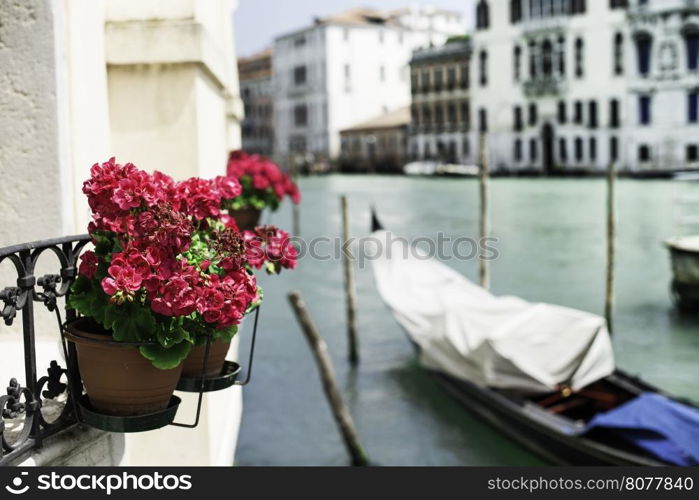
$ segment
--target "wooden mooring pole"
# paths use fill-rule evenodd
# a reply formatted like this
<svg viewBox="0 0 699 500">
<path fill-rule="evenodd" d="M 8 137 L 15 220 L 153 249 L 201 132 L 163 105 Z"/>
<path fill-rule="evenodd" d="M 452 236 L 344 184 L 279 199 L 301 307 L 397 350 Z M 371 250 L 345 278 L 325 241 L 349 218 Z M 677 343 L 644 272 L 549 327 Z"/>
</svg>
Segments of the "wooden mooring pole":
<svg viewBox="0 0 699 500">
<path fill-rule="evenodd" d="M 300 293 L 296 291 L 289 294 L 288 298 L 298 321 L 313 353 L 319 369 L 323 387 L 334 417 L 339 428 L 345 445 L 352 459 L 352 464 L 356 466 L 365 466 L 369 464 L 369 459 L 361 444 L 350 413 L 345 404 L 337 383 L 331 359 L 325 342 L 320 335 L 308 312 Z"/>
<path fill-rule="evenodd" d="M 346 303 L 347 328 L 349 351 L 349 361 L 354 367 L 359 363 L 356 305 L 357 300 L 352 265 L 352 261 L 349 252 L 345 250 L 350 238 L 350 232 L 348 202 L 346 196 L 341 196 L 342 226 L 342 252 L 344 283 Z"/>
<path fill-rule="evenodd" d="M 607 182 L 607 212 L 606 265 L 606 282 L 605 305 L 605 316 L 610 334 L 613 332 L 614 282 L 615 244 L 616 211 L 615 198 L 616 164 L 611 162 L 608 169 Z"/>
<path fill-rule="evenodd" d="M 480 235 L 479 248 L 479 273 L 481 286 L 486 289 L 490 289 L 490 282 L 489 263 L 485 257 L 485 239 L 489 237 L 488 196 L 489 168 L 488 162 L 487 139 L 487 133 L 483 130 L 480 135 L 480 143 L 479 147 L 480 161 L 479 187 L 480 199 L 480 207 L 479 230 Z"/>
</svg>

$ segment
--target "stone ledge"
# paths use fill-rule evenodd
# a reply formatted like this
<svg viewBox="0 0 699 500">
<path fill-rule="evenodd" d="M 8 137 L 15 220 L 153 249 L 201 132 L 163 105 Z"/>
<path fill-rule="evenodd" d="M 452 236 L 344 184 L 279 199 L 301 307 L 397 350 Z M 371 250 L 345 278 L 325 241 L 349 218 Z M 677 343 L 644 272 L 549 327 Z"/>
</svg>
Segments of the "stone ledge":
<svg viewBox="0 0 699 500">
<path fill-rule="evenodd" d="M 116 466 L 121 462 L 124 451 L 124 435 L 108 433 L 94 429 L 80 426 L 75 426 L 45 440 L 42 447 L 21 458 L 15 465 L 20 466 Z"/>
<path fill-rule="evenodd" d="M 232 87 L 233 78 L 226 70 L 227 63 L 225 53 L 215 45 L 203 25 L 192 20 L 180 20 L 164 21 L 131 21 L 107 22 L 105 28 L 106 59 L 108 66 L 122 66 L 168 64 L 195 64 L 200 66 L 212 79 L 216 85 L 230 95 L 238 94 Z"/>
</svg>

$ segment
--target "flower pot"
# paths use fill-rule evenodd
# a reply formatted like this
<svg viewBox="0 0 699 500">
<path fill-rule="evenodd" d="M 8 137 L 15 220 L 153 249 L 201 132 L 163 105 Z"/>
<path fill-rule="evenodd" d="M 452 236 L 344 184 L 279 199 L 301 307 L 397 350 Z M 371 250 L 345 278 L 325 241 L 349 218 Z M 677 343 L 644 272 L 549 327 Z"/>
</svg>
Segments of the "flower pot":
<svg viewBox="0 0 699 500">
<path fill-rule="evenodd" d="M 216 340 L 210 343 L 209 354 L 204 373 L 206 377 L 215 377 L 221 374 L 226 356 L 230 347 L 230 342 L 224 342 L 220 340 Z M 202 368 L 205 358 L 206 348 L 206 344 L 198 346 L 194 346 L 183 363 L 182 377 L 199 377 L 202 373 Z"/>
<path fill-rule="evenodd" d="M 105 330 L 90 318 L 81 318 L 66 326 L 65 337 L 76 345 L 78 366 L 91 407 L 95 410 L 108 415 L 123 416 L 144 415 L 165 410 L 169 404 L 182 371 L 182 365 L 170 370 L 162 370 L 153 366 L 151 362 L 142 356 L 137 347 L 119 345 L 113 341 L 110 332 Z"/>
<path fill-rule="evenodd" d="M 241 209 L 229 211 L 229 215 L 234 218 L 240 230 L 248 230 L 253 231 L 258 224 L 261 216 L 261 210 L 249 207 Z"/>
</svg>

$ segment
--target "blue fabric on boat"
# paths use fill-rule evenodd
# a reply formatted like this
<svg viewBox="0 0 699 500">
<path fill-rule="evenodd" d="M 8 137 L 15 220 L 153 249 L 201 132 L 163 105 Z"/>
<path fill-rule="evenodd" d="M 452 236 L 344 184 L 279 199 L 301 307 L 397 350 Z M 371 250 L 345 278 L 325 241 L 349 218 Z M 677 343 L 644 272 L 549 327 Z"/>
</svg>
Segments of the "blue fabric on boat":
<svg viewBox="0 0 699 500">
<path fill-rule="evenodd" d="M 587 425 L 585 432 L 601 428 L 610 430 L 624 439 L 649 452 L 658 458 L 669 463 L 682 466 L 699 466 L 699 410 L 654 393 L 644 393 L 621 406 L 607 412 L 596 415 Z"/>
</svg>

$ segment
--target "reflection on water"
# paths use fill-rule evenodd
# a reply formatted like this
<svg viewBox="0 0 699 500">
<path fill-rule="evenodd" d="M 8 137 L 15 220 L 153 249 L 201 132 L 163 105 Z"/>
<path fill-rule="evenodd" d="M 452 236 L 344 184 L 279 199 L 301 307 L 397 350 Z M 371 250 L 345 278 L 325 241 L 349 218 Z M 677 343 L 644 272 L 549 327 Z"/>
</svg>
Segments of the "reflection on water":
<svg viewBox="0 0 699 500">
<path fill-rule="evenodd" d="M 542 462 L 466 412 L 416 365 L 412 349 L 376 293 L 370 267 L 355 270 L 358 290 L 361 365 L 355 374 L 347 366 L 341 262 L 303 260 L 296 271 L 260 279 L 267 293 L 260 319 L 260 334 L 252 383 L 245 389 L 245 406 L 236 462 L 247 465 L 345 465 L 348 461 L 324 397 L 313 359 L 285 300 L 288 290 L 301 289 L 312 315 L 328 344 L 361 437 L 373 461 L 383 465 L 534 465 Z M 519 295 L 529 300 L 550 302 L 598 313 L 603 313 L 605 236 L 605 185 L 601 179 L 494 179 L 491 183 L 492 226 L 500 256 L 491 266 L 493 292 Z M 676 234 L 674 197 L 678 189 L 699 189 L 665 181 L 621 181 L 618 185 L 618 227 L 616 331 L 614 340 L 618 365 L 676 393 L 699 401 L 697 358 L 699 351 L 699 320 L 678 316 L 671 306 L 668 290 L 670 279 L 669 259 L 661 240 Z M 302 237 L 340 235 L 339 194 L 349 195 L 353 236 L 365 236 L 369 227 L 369 205 L 375 204 L 385 225 L 400 236 L 436 236 L 440 231 L 451 237 L 477 236 L 478 198 L 476 181 L 465 180 L 330 176 L 303 180 Z M 450 260 L 448 264 L 475 280 L 478 262 Z M 286 206 L 268 221 L 284 227 L 291 227 L 290 207 Z"/>
</svg>

